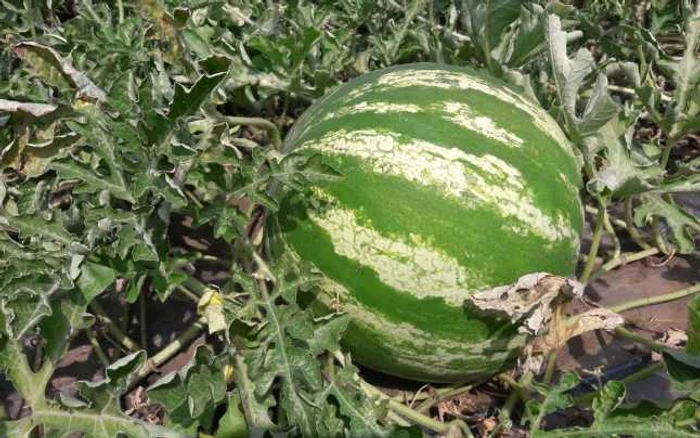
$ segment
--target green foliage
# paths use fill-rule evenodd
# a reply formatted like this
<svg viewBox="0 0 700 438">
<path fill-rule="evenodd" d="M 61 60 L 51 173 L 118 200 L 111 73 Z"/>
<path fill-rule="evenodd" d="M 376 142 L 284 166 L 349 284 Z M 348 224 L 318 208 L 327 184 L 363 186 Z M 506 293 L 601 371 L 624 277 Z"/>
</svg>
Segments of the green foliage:
<svg viewBox="0 0 700 438">
<path fill-rule="evenodd" d="M 600 391 L 592 404 L 594 421 L 589 428 L 574 428 L 547 430 L 539 429 L 546 414 L 573 406 L 573 399 L 564 393 L 577 385 L 578 377 L 574 374 L 563 374 L 559 383 L 551 388 L 538 386 L 537 391 L 544 396 L 542 402 L 531 401 L 527 405 L 527 415 L 531 423 L 531 437 L 606 437 L 622 435 L 629 435 L 637 437 L 654 437 L 659 435 L 682 438 L 696 436 L 694 428 L 697 404 L 687 401 L 680 401 L 668 410 L 661 409 L 646 401 L 636 406 L 624 406 L 625 386 L 621 382 L 615 381 L 608 382 Z"/>
<path fill-rule="evenodd" d="M 198 346 L 191 361 L 181 369 L 165 376 L 153 384 L 149 389 L 149 398 L 163 406 L 166 410 L 168 417 L 166 424 L 173 429 L 192 434 L 196 433 L 198 427 L 213 415 L 213 411 L 216 407 L 226 396 L 226 378 L 224 372 L 226 362 L 223 357 L 213 357 L 211 350 L 204 346 Z"/>
</svg>

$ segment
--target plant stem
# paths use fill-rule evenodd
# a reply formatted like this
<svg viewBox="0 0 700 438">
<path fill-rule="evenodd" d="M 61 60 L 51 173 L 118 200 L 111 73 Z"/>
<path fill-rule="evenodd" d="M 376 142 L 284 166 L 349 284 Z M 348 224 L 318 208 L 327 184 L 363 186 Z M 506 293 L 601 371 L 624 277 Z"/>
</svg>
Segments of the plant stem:
<svg viewBox="0 0 700 438">
<path fill-rule="evenodd" d="M 199 208 L 203 208 L 204 204 L 199 200 L 193 192 L 194 191 L 187 189 L 183 190 L 187 197 Z"/>
<path fill-rule="evenodd" d="M 664 349 L 668 348 L 668 346 L 662 343 L 654 341 L 643 336 L 633 332 L 621 326 L 619 326 L 614 329 L 616 334 L 627 339 L 644 345 L 655 351 L 660 351 Z"/>
<path fill-rule="evenodd" d="M 195 278 L 190 276 L 185 281 L 182 285 L 188 289 L 190 293 L 194 293 L 198 297 L 197 302 L 199 299 L 210 287 L 202 282 Z"/>
<path fill-rule="evenodd" d="M 272 122 L 263 118 L 253 117 L 239 117 L 223 115 L 218 113 L 213 116 L 218 120 L 233 125 L 239 125 L 256 126 L 265 129 L 268 133 L 270 141 L 275 148 L 278 149 L 282 143 L 279 131 L 276 125 Z"/>
<path fill-rule="evenodd" d="M 102 348 L 93 331 L 89 327 L 85 332 L 97 356 L 106 368 L 110 365 L 110 361 L 108 357 Z"/>
<path fill-rule="evenodd" d="M 232 266 L 232 261 L 228 260 L 222 258 L 207 254 L 202 254 L 197 260 L 201 260 L 219 265 L 230 269 Z"/>
<path fill-rule="evenodd" d="M 625 302 L 608 308 L 610 310 L 617 313 L 621 313 L 627 311 L 637 308 L 671 301 L 689 296 L 694 294 L 700 292 L 700 283 L 681 290 L 674 292 Z"/>
<path fill-rule="evenodd" d="M 131 315 L 131 305 L 132 304 L 128 303 L 127 304 L 124 308 L 124 313 L 123 317 L 120 322 L 118 327 L 121 332 L 123 333 L 127 333 L 129 328 Z"/>
<path fill-rule="evenodd" d="M 124 333 L 117 326 L 107 315 L 102 307 L 97 301 L 93 301 L 90 305 L 91 309 L 95 312 L 97 316 L 102 322 L 113 337 L 130 352 L 135 352 L 141 350 L 139 344 L 134 341 Z"/>
<path fill-rule="evenodd" d="M 424 392 L 411 397 L 413 401 L 420 401 L 432 398 L 435 396 L 446 397 L 450 397 L 456 395 L 461 394 L 468 391 L 472 389 L 473 385 L 466 385 L 462 386 L 451 386 L 442 388 L 434 389 L 430 392 Z M 405 400 L 405 395 L 398 395 L 391 398 L 398 401 Z"/>
<path fill-rule="evenodd" d="M 610 220 L 612 224 L 620 228 L 627 230 L 628 228 L 628 224 L 624 221 L 620 219 L 612 217 L 610 217 Z M 597 215 L 599 210 L 598 208 L 589 205 L 585 205 L 585 212 L 590 214 Z"/>
<path fill-rule="evenodd" d="M 621 246 L 620 241 L 615 232 L 612 225 L 608 211 L 604 208 L 604 215 L 603 215 L 605 231 L 607 232 L 613 242 L 614 246 L 612 257 L 615 258 L 619 257 L 621 250 Z"/>
<path fill-rule="evenodd" d="M 181 285 L 179 285 L 178 287 L 177 285 L 177 290 L 183 294 L 186 297 L 191 300 L 195 303 L 199 303 L 200 299 L 201 298 L 187 288 Z"/>
<path fill-rule="evenodd" d="M 505 381 L 509 380 L 513 383 L 510 383 L 512 390 L 503 406 L 499 415 L 500 422 L 512 422 L 511 417 L 512 412 L 520 399 L 522 399 L 525 403 L 530 397 L 529 390 L 527 390 L 531 385 L 534 376 L 531 371 L 526 371 L 522 377 L 520 382 L 516 382 L 509 376 L 502 374 L 498 377 Z M 503 376 L 507 376 L 507 379 L 504 379 Z"/>
<path fill-rule="evenodd" d="M 146 308 L 146 289 L 139 294 L 139 327 L 140 341 L 143 348 L 147 349 L 148 347 L 147 325 Z"/>
<path fill-rule="evenodd" d="M 609 84 L 608 88 L 610 91 L 628 95 L 634 97 L 636 96 L 636 91 L 631 88 Z M 672 101 L 672 97 L 664 94 L 661 94 L 661 100 L 667 103 Z"/>
<path fill-rule="evenodd" d="M 652 230 L 654 238 L 655 243 L 659 250 L 665 254 L 669 254 L 670 252 L 661 234 L 659 222 L 657 217 L 652 217 L 651 222 Z"/>
<path fill-rule="evenodd" d="M 622 383 L 627 384 L 643 380 L 651 376 L 664 368 L 663 362 L 655 362 L 642 369 L 620 380 Z M 594 399 L 598 392 L 589 392 L 573 398 L 574 403 L 578 405 L 589 402 Z"/>
<path fill-rule="evenodd" d="M 593 269 L 601 240 L 604 222 L 605 206 L 601 204 L 596 219 L 596 223 L 587 260 L 582 274 L 579 280 L 583 285 L 587 283 Z"/>
<path fill-rule="evenodd" d="M 102 334 L 102 335 L 110 344 L 121 352 L 127 354 L 131 352 L 122 344 L 113 338 L 108 332 Z"/>
<path fill-rule="evenodd" d="M 410 427 L 411 423 L 405 420 L 405 419 L 394 412 L 390 410 L 387 414 L 387 419 L 388 419 L 392 422 L 402 427 Z"/>
<path fill-rule="evenodd" d="M 589 279 L 590 282 L 594 281 L 599 278 L 604 274 L 620 266 L 640 260 L 658 254 L 660 251 L 655 246 L 642 251 L 631 253 L 621 254 L 605 263 L 598 270 L 593 273 Z"/>
<path fill-rule="evenodd" d="M 632 196 L 626 198 L 624 202 L 624 219 L 626 224 L 626 228 L 629 234 L 633 241 L 643 249 L 647 249 L 651 247 L 644 239 L 634 224 L 633 217 L 632 206 Z"/>
<path fill-rule="evenodd" d="M 389 408 L 403 417 L 413 422 L 440 434 L 446 433 L 449 428 L 449 424 L 441 422 L 420 413 L 397 401 L 392 399 L 368 383 L 360 380 L 360 386 L 364 391 L 370 395 L 379 397 L 385 400 L 388 400 Z"/>
<path fill-rule="evenodd" d="M 666 169 L 668 162 L 669 161 L 671 152 L 676 142 L 677 141 L 671 141 L 671 139 L 669 139 L 663 149 L 661 158 L 660 163 L 662 169 Z"/>
<path fill-rule="evenodd" d="M 415 408 L 416 411 L 423 413 L 428 411 L 435 403 L 439 402 L 441 398 L 446 399 L 469 391 L 473 387 L 470 385 L 451 389 L 451 391 L 447 391 L 440 393 L 435 394 L 435 397 L 429 398 L 422 404 Z"/>
<path fill-rule="evenodd" d="M 547 385 L 551 383 L 553 375 L 555 371 L 556 367 L 556 362 L 558 354 L 558 349 L 553 349 L 548 356 L 547 364 L 545 372 L 543 379 L 543 383 Z"/>
<path fill-rule="evenodd" d="M 188 345 L 201 334 L 206 325 L 206 319 L 202 317 L 197 320 L 174 340 L 160 351 L 147 360 L 147 361 L 137 372 L 129 383 L 127 388 L 131 388 L 136 384 L 178 353 L 181 349 Z"/>
<path fill-rule="evenodd" d="M 123 23 L 124 19 L 124 8 L 122 0 L 117 0 L 118 16 L 119 24 Z"/>
</svg>

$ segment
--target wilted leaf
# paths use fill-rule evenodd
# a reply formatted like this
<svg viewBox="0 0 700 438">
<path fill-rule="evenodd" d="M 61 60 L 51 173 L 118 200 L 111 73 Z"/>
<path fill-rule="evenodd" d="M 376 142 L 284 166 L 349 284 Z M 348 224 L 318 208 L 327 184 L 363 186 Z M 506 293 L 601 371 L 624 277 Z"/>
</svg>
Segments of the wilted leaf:
<svg viewBox="0 0 700 438">
<path fill-rule="evenodd" d="M 3 99 L 0 99 L 0 112 L 10 112 L 8 113 L 20 112 L 28 114 L 34 117 L 42 117 L 55 111 L 58 108 L 54 105 L 39 103 L 35 103 L 21 102 Z"/>
<path fill-rule="evenodd" d="M 591 331 L 598 330 L 606 330 L 611 331 L 616 327 L 624 324 L 624 318 L 618 314 L 604 308 L 594 308 L 583 313 L 575 315 L 564 321 L 556 321 L 548 326 L 548 331 L 542 336 L 533 341 L 529 354 L 538 354 L 543 355 L 553 350 L 557 350 L 565 346 L 570 339 Z"/>
<path fill-rule="evenodd" d="M 206 319 L 208 328 L 210 334 L 227 329 L 228 325 L 227 325 L 223 309 L 224 300 L 222 294 L 213 289 L 207 289 L 200 299 L 197 305 L 197 312 Z"/>
<path fill-rule="evenodd" d="M 33 52 L 60 71 L 60 72 L 77 90 L 79 94 L 101 102 L 106 101 L 106 96 L 104 92 L 90 80 L 86 74 L 74 68 L 71 59 L 62 57 L 57 51 L 50 47 L 33 42 L 24 42 L 15 45 L 15 50 L 21 54 L 24 50 Z"/>
<path fill-rule="evenodd" d="M 522 276 L 512 285 L 501 286 L 488 290 L 474 293 L 467 298 L 467 304 L 481 311 L 503 315 L 518 325 L 518 330 L 522 333 L 538 334 L 552 317 L 552 302 L 561 295 L 570 298 L 580 297 L 583 292 L 583 286 L 574 280 L 545 273 L 533 273 Z"/>
</svg>

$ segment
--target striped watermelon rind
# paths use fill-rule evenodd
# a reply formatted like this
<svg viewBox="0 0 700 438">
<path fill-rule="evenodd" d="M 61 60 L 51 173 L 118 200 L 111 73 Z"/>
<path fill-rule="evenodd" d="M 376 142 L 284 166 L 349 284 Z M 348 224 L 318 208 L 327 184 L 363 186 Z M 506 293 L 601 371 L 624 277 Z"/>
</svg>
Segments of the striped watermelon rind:
<svg viewBox="0 0 700 438">
<path fill-rule="evenodd" d="M 292 196 L 282 204 L 278 222 L 288 256 L 313 264 L 325 276 L 315 295 L 315 309 L 344 311 L 353 318 L 343 340 L 357 362 L 386 373 L 423 381 L 443 382 L 472 381 L 487 377 L 509 365 L 526 339 L 507 321 L 480 315 L 463 305 L 468 294 L 513 282 L 527 272 L 548 272 L 566 277 L 574 273 L 584 215 L 579 195 L 581 181 L 577 156 L 561 130 L 545 111 L 503 83 L 468 68 L 428 63 L 405 65 L 371 72 L 340 86 L 312 105 L 298 120 L 285 142 L 285 149 L 314 152 L 344 177 L 314 187 L 309 195 L 315 199 L 313 208 L 307 199 Z"/>
</svg>

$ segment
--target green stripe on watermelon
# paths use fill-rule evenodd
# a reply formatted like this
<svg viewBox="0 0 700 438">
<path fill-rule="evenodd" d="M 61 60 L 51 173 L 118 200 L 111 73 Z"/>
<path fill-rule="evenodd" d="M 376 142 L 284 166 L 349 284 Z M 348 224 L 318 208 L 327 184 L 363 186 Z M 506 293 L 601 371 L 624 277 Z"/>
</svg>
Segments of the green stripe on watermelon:
<svg viewBox="0 0 700 438">
<path fill-rule="evenodd" d="M 583 218 L 578 192 L 580 179 L 574 154 L 553 120 L 541 110 L 500 83 L 464 69 L 433 64 L 417 64 L 370 73 L 338 88 L 312 106 L 299 120 L 286 140 L 286 149 L 311 149 L 345 177 L 315 188 L 311 193 L 323 207 L 315 209 L 298 199 L 288 199 L 282 206 L 279 222 L 289 255 L 312 263 L 328 278 L 318 292 L 316 308 L 328 311 L 334 302 L 354 318 L 343 340 L 358 362 L 391 374 L 414 379 L 440 382 L 474 380 L 498 371 L 513 358 L 524 340 L 509 323 L 477 315 L 463 308 L 462 303 L 473 292 L 513 282 L 526 273 L 543 271 L 566 276 L 574 273 Z M 438 85 L 427 78 L 440 78 Z"/>
</svg>

